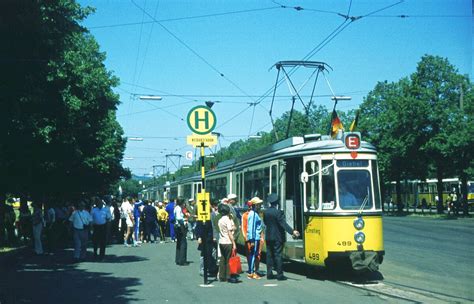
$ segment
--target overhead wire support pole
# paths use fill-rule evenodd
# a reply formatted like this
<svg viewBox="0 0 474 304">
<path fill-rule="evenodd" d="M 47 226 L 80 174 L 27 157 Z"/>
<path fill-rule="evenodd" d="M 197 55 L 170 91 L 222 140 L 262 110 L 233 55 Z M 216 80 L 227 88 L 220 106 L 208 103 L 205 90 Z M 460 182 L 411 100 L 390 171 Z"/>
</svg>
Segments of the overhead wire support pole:
<svg viewBox="0 0 474 304">
<path fill-rule="evenodd" d="M 280 61 L 273 65 L 277 68 L 278 72 L 273 94 L 272 101 L 272 107 L 270 111 L 270 115 L 272 119 L 272 123 L 274 127 L 272 115 L 272 110 L 275 97 L 276 93 L 276 88 L 278 87 L 279 79 L 280 69 L 282 69 L 287 81 L 289 84 L 289 88 L 292 93 L 292 102 L 288 124 L 286 132 L 286 138 L 288 138 L 289 134 L 294 107 L 296 99 L 295 96 L 296 95 L 305 109 L 306 115 L 308 118 L 309 116 L 310 109 L 309 105 L 311 104 L 313 98 L 316 85 L 318 79 L 319 73 L 332 68 L 323 62 L 311 61 Z M 317 75 L 313 87 L 310 99 L 310 104 L 307 106 L 302 99 L 301 96 L 296 88 L 293 83 L 285 68 L 286 67 L 292 67 L 292 69 L 300 66 L 304 66 L 302 67 L 317 69 Z M 301 89 L 303 88 L 316 71 L 314 71 L 309 78 L 303 85 Z"/>
<path fill-rule="evenodd" d="M 293 83 L 286 72 L 286 71 L 283 67 L 282 69 L 286 76 L 289 83 L 295 92 L 295 95 L 299 97 L 298 98 L 302 104 L 305 109 L 306 113 L 308 113 L 308 110 L 306 105 L 305 105 Z M 294 99 L 294 96 L 293 97 Z M 294 104 L 294 101 L 293 102 Z"/>
<path fill-rule="evenodd" d="M 291 123 L 294 108 L 295 100 L 295 96 L 293 96 L 292 99 L 292 104 L 289 118 L 286 134 L 285 138 L 286 140 L 289 136 L 289 134 Z"/>
<path fill-rule="evenodd" d="M 277 64 L 275 65 L 278 71 L 277 74 L 276 82 L 274 88 L 270 110 L 269 112 L 272 124 L 272 128 L 274 129 L 275 136 L 277 141 L 279 141 L 278 135 L 275 129 L 275 126 L 272 114 L 273 107 L 275 96 L 276 91 L 279 79 L 280 70 L 281 66 Z"/>
</svg>

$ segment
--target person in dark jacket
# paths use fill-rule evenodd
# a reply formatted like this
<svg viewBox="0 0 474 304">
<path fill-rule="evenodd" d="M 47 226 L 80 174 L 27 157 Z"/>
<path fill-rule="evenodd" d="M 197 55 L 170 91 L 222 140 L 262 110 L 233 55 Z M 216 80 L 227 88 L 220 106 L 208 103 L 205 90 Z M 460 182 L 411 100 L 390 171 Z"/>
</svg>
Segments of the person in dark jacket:
<svg viewBox="0 0 474 304">
<path fill-rule="evenodd" d="M 155 233 L 157 228 L 156 226 L 158 221 L 156 209 L 155 207 L 151 205 L 149 201 L 147 201 L 149 200 L 145 201 L 145 206 L 143 211 L 144 215 L 145 230 L 144 231 L 144 239 L 147 243 L 151 243 L 151 235 L 153 235 L 154 239 L 153 243 L 154 242 L 156 242 L 157 234 Z"/>
<path fill-rule="evenodd" d="M 275 194 L 270 194 L 267 199 L 267 201 L 271 206 L 264 211 L 263 220 L 266 228 L 265 233 L 265 237 L 267 252 L 267 279 L 287 280 L 283 273 L 282 262 L 282 252 L 284 243 L 286 239 L 285 231 L 294 236 L 292 237 L 297 237 L 300 235 L 298 231 L 293 229 L 285 221 L 284 213 L 278 209 L 279 196 Z M 276 278 L 272 271 L 274 267 L 277 273 Z"/>
</svg>

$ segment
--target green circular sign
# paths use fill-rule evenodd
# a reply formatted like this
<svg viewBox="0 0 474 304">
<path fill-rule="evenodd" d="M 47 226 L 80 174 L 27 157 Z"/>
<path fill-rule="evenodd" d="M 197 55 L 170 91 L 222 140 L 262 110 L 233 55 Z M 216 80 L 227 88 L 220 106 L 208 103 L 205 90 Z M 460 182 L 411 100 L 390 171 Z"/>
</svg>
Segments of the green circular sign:
<svg viewBox="0 0 474 304">
<path fill-rule="evenodd" d="M 187 122 L 188 126 L 192 132 L 199 135 L 203 135 L 211 133 L 214 129 L 217 121 L 215 113 L 209 107 L 205 106 L 196 106 L 190 110 L 187 116 Z"/>
</svg>

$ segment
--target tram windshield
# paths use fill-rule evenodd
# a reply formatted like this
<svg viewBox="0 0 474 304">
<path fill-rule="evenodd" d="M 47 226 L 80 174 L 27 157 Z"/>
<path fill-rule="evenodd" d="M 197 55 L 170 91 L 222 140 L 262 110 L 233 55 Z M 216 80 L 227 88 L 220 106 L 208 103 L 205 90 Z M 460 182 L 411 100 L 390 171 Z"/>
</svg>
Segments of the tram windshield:
<svg viewBox="0 0 474 304">
<path fill-rule="evenodd" d="M 341 209 L 348 210 L 359 210 L 363 204 L 365 209 L 372 209 L 373 204 L 370 173 L 366 170 L 341 170 L 337 174 L 338 184 L 339 205 Z"/>
</svg>

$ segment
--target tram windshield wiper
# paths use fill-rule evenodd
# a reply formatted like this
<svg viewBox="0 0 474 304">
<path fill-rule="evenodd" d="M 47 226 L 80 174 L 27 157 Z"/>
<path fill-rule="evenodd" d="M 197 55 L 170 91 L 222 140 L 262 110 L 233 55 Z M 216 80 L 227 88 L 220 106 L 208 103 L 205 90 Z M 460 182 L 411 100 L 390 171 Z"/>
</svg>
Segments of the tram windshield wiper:
<svg viewBox="0 0 474 304">
<path fill-rule="evenodd" d="M 359 215 L 361 215 L 363 211 L 369 200 L 369 187 L 367 187 L 367 194 L 364 199 L 360 209 L 359 210 Z"/>
</svg>

